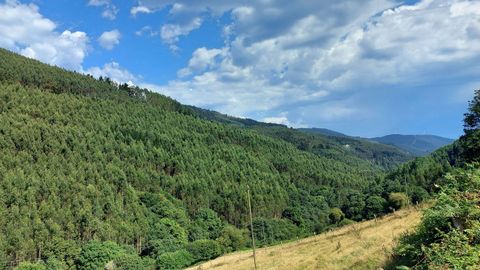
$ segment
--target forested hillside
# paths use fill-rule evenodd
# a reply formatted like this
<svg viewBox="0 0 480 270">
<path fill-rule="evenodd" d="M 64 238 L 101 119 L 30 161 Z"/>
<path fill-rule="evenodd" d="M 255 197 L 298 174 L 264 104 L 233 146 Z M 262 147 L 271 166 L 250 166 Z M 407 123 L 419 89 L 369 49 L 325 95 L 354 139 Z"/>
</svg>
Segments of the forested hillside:
<svg viewBox="0 0 480 270">
<path fill-rule="evenodd" d="M 238 118 L 194 107 L 189 107 L 199 116 L 204 119 L 257 131 L 259 133 L 273 138 L 282 140 L 291 143 L 301 150 L 309 152 L 321 156 L 328 157 L 352 164 L 362 164 L 369 163 L 382 169 L 386 170 L 394 168 L 403 163 L 414 158 L 414 156 L 393 146 L 368 141 L 368 140 L 354 138 L 336 132 L 323 129 L 297 129 L 289 128 L 283 125 L 258 122 L 254 120 Z"/>
<path fill-rule="evenodd" d="M 122 269 L 175 269 L 215 257 L 224 252 L 242 248 L 248 244 L 246 198 L 247 189 L 251 189 L 254 215 L 254 231 L 259 234 L 262 245 L 317 232 L 355 220 L 369 218 L 389 212 L 388 195 L 384 190 L 383 173 L 380 167 L 355 155 L 322 155 L 299 150 L 298 146 L 250 129 L 240 128 L 205 120 L 188 108 L 171 99 L 139 88 L 116 84 L 107 78 L 96 79 L 43 64 L 0 49 L 0 184 L 0 266 L 7 268 L 31 269 L 33 261 L 38 269 L 98 269 L 107 266 Z"/>
</svg>

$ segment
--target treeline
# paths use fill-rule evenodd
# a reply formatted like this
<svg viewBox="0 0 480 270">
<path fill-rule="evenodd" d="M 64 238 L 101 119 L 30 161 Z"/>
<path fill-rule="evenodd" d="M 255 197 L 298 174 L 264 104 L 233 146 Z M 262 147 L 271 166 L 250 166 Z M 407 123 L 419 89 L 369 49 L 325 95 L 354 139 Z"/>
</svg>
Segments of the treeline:
<svg viewBox="0 0 480 270">
<path fill-rule="evenodd" d="M 469 111 L 465 114 L 464 125 L 464 134 L 450 149 L 446 149 L 427 159 L 433 162 L 427 166 L 420 163 L 418 172 L 420 181 L 416 183 L 425 187 L 427 183 L 437 192 L 435 205 L 425 212 L 422 222 L 415 232 L 402 238 L 395 252 L 395 256 L 388 267 L 394 269 L 480 269 L 480 263 L 480 166 L 480 90 L 476 90 L 474 99 L 469 103 Z"/>
<path fill-rule="evenodd" d="M 385 193 L 382 171 L 378 166 L 348 155 L 344 158 L 317 155 L 298 149 L 295 145 L 250 130 L 204 120 L 177 102 L 157 94 L 126 85 L 118 85 L 106 78 L 98 79 L 54 68 L 0 49 L 0 212 L 0 265 L 5 268 L 37 269 L 97 269 L 106 266 L 121 269 L 176 269 L 248 246 L 246 192 L 251 189 L 254 215 L 254 230 L 263 245 L 322 231 L 335 226 L 380 215 L 404 204 L 407 199 L 400 193 Z"/>
</svg>

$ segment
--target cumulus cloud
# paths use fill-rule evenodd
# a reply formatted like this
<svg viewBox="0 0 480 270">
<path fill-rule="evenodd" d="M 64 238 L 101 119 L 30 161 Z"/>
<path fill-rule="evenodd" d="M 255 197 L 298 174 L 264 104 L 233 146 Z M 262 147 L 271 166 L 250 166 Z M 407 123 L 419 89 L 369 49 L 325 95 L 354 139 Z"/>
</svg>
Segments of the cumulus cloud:
<svg viewBox="0 0 480 270">
<path fill-rule="evenodd" d="M 141 78 L 136 76 L 131 73 L 126 69 L 120 66 L 120 64 L 116 62 L 111 62 L 106 64 L 102 67 L 92 67 L 85 71 L 86 74 L 89 74 L 97 78 L 101 77 L 107 77 L 118 83 L 126 83 L 133 84 Z"/>
<path fill-rule="evenodd" d="M 56 23 L 41 15 L 37 6 L 33 4 L 22 4 L 16 1 L 10 0 L 3 4 L 0 4 L 0 33 L 0 46 L 20 53 L 28 57 L 34 58 L 47 63 L 60 66 L 69 69 L 80 70 L 83 60 L 87 54 L 88 44 L 89 39 L 86 33 L 78 31 L 73 32 L 68 30 L 60 33 L 56 31 L 57 27 Z"/>
<path fill-rule="evenodd" d="M 190 33 L 191 31 L 200 27 L 202 23 L 202 18 L 197 17 L 186 23 L 182 24 L 166 24 L 161 27 L 160 35 L 162 40 L 169 45 L 172 50 L 176 51 L 179 48 L 175 45 L 179 40 L 179 36 L 184 36 Z"/>
<path fill-rule="evenodd" d="M 117 7 L 113 4 L 112 5 L 111 0 L 89 0 L 88 5 L 92 6 L 103 7 L 102 17 L 103 17 L 110 20 L 115 20 L 118 12 L 119 11 Z"/>
<path fill-rule="evenodd" d="M 120 43 L 121 34 L 119 30 L 115 29 L 116 30 L 108 31 L 104 32 L 98 39 L 98 41 L 102 47 L 108 50 L 111 50 Z"/>
<path fill-rule="evenodd" d="M 383 89 L 387 94 L 389 88 L 403 86 L 404 89 L 428 83 L 434 88 L 454 79 L 478 76 L 480 68 L 480 10 L 478 1 L 446 0 L 424 0 L 409 6 L 393 0 L 339 1 L 257 1 L 253 2 L 233 1 L 215 6 L 216 1 L 139 1 L 153 11 L 168 8 L 173 20 L 180 14 L 184 16 L 179 22 L 173 21 L 170 25 L 180 25 L 189 18 L 201 18 L 206 13 L 216 17 L 229 12 L 233 21 L 227 26 L 228 38 L 224 48 L 199 48 L 193 54 L 187 66 L 178 72 L 179 79 L 155 88 L 186 103 L 212 108 L 233 115 L 255 116 L 267 119 L 284 111 L 289 111 L 289 120 L 309 119 L 305 122 L 325 125 L 347 117 L 360 120 L 372 115 L 371 110 L 381 109 L 374 89 Z M 177 42 L 179 36 L 188 34 L 191 30 L 181 31 L 177 29 L 169 36 L 172 44 Z M 420 95 L 414 92 L 410 95 Z"/>
<path fill-rule="evenodd" d="M 192 74 L 192 73 L 196 73 L 204 71 L 208 68 L 213 67 L 216 63 L 215 58 L 220 55 L 224 52 L 224 50 L 218 49 L 209 49 L 202 47 L 195 50 L 191 59 L 190 59 L 187 67 L 183 69 L 179 70 L 178 75 L 180 77 L 185 77 Z"/>
</svg>

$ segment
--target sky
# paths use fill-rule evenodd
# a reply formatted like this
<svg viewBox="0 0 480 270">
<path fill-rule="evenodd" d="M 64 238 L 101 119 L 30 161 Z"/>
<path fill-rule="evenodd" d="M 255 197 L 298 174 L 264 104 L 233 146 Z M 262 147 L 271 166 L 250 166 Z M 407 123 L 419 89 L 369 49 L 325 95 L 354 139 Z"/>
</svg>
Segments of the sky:
<svg viewBox="0 0 480 270">
<path fill-rule="evenodd" d="M 234 116 L 287 125 L 293 127 L 322 127 L 357 136 L 372 137 L 395 133 L 406 134 L 432 134 L 454 138 L 462 134 L 462 119 L 475 89 L 480 88 L 480 0 L 422 0 L 418 1 L 376 0 L 296 0 L 180 0 L 0 0 L 0 46 L 43 62 L 96 76 L 107 76 L 118 82 L 128 82 L 171 97 L 183 103 L 213 110 Z"/>
</svg>

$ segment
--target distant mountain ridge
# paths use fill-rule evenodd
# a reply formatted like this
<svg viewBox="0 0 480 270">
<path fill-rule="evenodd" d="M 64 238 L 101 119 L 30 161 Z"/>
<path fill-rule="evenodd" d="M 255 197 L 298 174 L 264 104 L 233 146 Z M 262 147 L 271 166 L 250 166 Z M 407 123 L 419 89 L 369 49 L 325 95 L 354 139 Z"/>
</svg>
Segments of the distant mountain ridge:
<svg viewBox="0 0 480 270">
<path fill-rule="evenodd" d="M 305 132 L 314 134 L 318 134 L 327 136 L 342 137 L 351 137 L 351 136 L 335 131 L 329 129 L 323 128 L 299 128 L 299 130 Z"/>
<path fill-rule="evenodd" d="M 420 156 L 424 156 L 429 154 L 437 149 L 447 145 L 453 143 L 453 139 L 446 138 L 434 135 L 407 135 L 393 134 L 380 137 L 371 138 L 370 140 L 378 142 L 384 144 L 392 145 L 404 150 L 414 155 Z"/>
<path fill-rule="evenodd" d="M 425 156 L 442 147 L 450 144 L 455 141 L 452 139 L 434 135 L 411 135 L 391 134 L 380 137 L 366 138 L 351 136 L 333 130 L 322 128 L 301 128 L 300 130 L 307 133 L 328 136 L 330 137 L 351 138 L 359 140 L 366 140 L 379 143 L 393 146 L 410 154 L 416 156 Z"/>
</svg>

